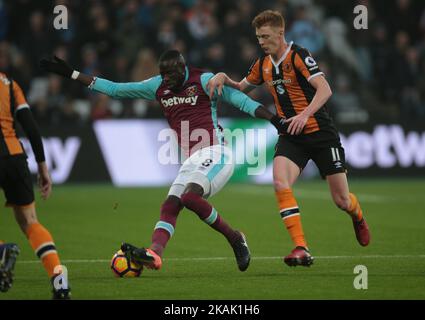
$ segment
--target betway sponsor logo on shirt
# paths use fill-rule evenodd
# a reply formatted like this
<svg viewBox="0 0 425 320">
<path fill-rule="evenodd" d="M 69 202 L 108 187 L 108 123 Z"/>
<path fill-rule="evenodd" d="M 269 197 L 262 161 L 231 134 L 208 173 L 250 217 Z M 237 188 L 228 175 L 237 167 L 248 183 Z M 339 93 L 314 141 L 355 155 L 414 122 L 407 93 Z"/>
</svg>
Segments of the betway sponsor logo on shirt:
<svg viewBox="0 0 425 320">
<path fill-rule="evenodd" d="M 169 107 L 177 105 L 186 104 L 195 105 L 197 102 L 198 96 L 196 95 L 197 96 L 183 97 L 172 97 L 167 99 L 163 98 L 161 98 L 161 102 L 164 107 Z"/>
</svg>

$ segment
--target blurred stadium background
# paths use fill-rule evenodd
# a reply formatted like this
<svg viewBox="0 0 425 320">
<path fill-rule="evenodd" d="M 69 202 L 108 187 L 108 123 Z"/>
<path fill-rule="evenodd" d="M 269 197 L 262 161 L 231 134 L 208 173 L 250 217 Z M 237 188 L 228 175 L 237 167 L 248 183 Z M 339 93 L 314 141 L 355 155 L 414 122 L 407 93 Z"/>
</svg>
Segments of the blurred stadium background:
<svg viewBox="0 0 425 320">
<path fill-rule="evenodd" d="M 176 169 L 169 171 L 167 178 L 155 179 L 158 168 L 150 172 L 153 177 L 125 182 L 114 181 L 116 168 L 123 164 L 109 151 L 98 141 L 110 139 L 105 134 L 127 136 L 128 145 L 139 145 L 131 156 L 140 158 L 142 154 L 156 155 L 155 146 L 135 135 L 144 134 L 155 140 L 161 125 L 151 119 L 162 119 L 161 110 L 155 102 L 151 103 L 141 100 L 112 100 L 105 96 L 93 93 L 74 82 L 43 73 L 37 66 L 41 58 L 55 54 L 63 58 L 85 73 L 97 75 L 119 82 L 138 81 L 148 78 L 157 73 L 156 59 L 162 51 L 169 48 L 177 48 L 183 52 L 190 64 L 215 72 L 226 71 L 236 79 L 243 78 L 252 62 L 260 53 L 250 21 L 260 10 L 271 8 L 281 11 L 286 19 L 286 37 L 309 49 L 325 73 L 334 93 L 328 104 L 344 140 L 351 176 L 423 176 L 425 164 L 425 137 L 423 132 L 425 117 L 425 67 L 425 8 L 421 0 L 365 1 L 309 0 L 255 1 L 157 0 L 57 1 L 2 0 L 0 4 L 0 70 L 5 70 L 21 84 L 46 140 L 46 149 L 55 183 L 76 182 L 104 182 L 113 180 L 115 184 L 134 185 L 160 185 L 170 183 Z M 368 30 L 356 30 L 353 26 L 354 14 L 353 9 L 358 3 L 368 7 Z M 53 7 L 64 4 L 68 10 L 68 30 L 56 30 L 53 26 Z M 240 126 L 240 122 L 231 122 L 247 117 L 235 108 L 224 106 L 219 110 L 219 117 L 233 119 L 227 124 L 231 127 Z M 251 95 L 273 109 L 271 97 L 262 88 Z M 138 119 L 147 132 L 142 132 L 135 123 L 132 130 L 122 121 L 111 124 L 109 120 Z M 268 141 L 268 163 L 270 164 L 275 136 L 272 131 Z M 316 176 L 317 172 L 313 168 L 305 172 L 305 176 Z M 258 127 L 261 123 L 247 122 L 244 127 Z M 92 125 L 98 121 L 101 128 L 94 132 Z M 87 158 L 96 165 L 87 170 Z M 234 180 L 241 181 L 244 175 L 243 169 L 241 175 L 235 175 Z M 107 130 L 101 122 L 108 119 Z M 270 182 L 270 173 L 262 180 Z"/>
<path fill-rule="evenodd" d="M 100 1 L 88 0 L 56 1 L 0 0 L 0 70 L 7 71 L 22 87 L 43 134 L 47 157 L 55 185 L 52 198 L 47 202 L 37 201 L 40 218 L 52 230 L 65 261 L 69 267 L 75 295 L 80 298 L 225 298 L 238 299 L 337 298 L 424 298 L 424 253 L 425 127 L 425 7 L 423 0 L 379 0 L 369 1 L 309 0 L 239 1 L 209 0 L 121 0 Z M 54 54 L 65 59 L 78 70 L 119 82 L 140 81 L 157 73 L 156 59 L 164 49 L 177 48 L 182 51 L 190 64 L 215 72 L 226 71 L 235 79 L 243 78 L 252 62 L 260 53 L 251 24 L 252 18 L 263 9 L 277 9 L 286 17 L 286 37 L 311 50 L 331 85 L 334 94 L 328 104 L 343 139 L 352 187 L 364 204 L 372 230 L 373 246 L 361 250 L 356 243 L 346 217 L 338 213 L 314 167 L 307 167 L 302 178 L 312 180 L 298 183 L 295 189 L 305 213 L 305 228 L 319 262 L 310 270 L 299 270 L 295 273 L 283 267 L 277 257 L 290 252 L 290 241 L 278 219 L 271 183 L 271 163 L 276 136 L 273 128 L 262 121 L 252 120 L 234 108 L 223 105 L 218 113 L 224 125 L 232 129 L 267 128 L 267 143 L 256 150 L 267 155 L 267 168 L 262 176 L 247 176 L 248 164 L 238 166 L 232 181 L 246 184 L 231 184 L 212 200 L 227 219 L 247 232 L 254 255 L 261 257 L 253 262 L 252 273 L 246 278 L 236 272 L 227 244 L 217 235 L 208 231 L 191 215 L 183 215 L 173 242 L 169 246 L 166 274 L 147 274 L 144 280 L 151 290 L 137 290 L 129 283 L 115 282 L 106 266 L 109 258 L 121 240 L 147 243 L 162 200 L 177 171 L 177 166 L 158 165 L 159 131 L 166 126 L 158 104 L 139 100 L 112 100 L 105 96 L 93 93 L 73 82 L 43 73 L 37 66 L 40 59 Z M 47 285 L 42 279 L 43 272 L 16 226 L 11 215 L 1 214 L 0 238 L 15 240 L 25 249 L 18 265 L 16 286 L 8 298 L 44 298 Z M 352 289 L 353 265 L 365 262 L 371 269 L 371 289 L 365 294 Z M 353 8 L 359 3 L 368 7 L 368 30 L 355 30 Z M 69 17 L 68 30 L 55 30 L 53 8 L 57 5 L 66 5 Z M 272 100 L 261 88 L 251 95 L 273 109 Z M 200 260 L 195 264 L 181 257 L 204 257 L 228 255 L 222 260 Z M 32 171 L 37 171 L 28 142 L 23 138 Z M 111 186 L 145 187 L 139 189 L 115 188 Z M 99 262 L 106 268 L 91 267 Z M 251 182 L 267 184 L 258 187 Z M 317 208 L 330 214 L 317 213 Z M 196 242 L 199 246 L 186 246 Z M 258 223 L 259 213 L 263 223 Z"/>
</svg>

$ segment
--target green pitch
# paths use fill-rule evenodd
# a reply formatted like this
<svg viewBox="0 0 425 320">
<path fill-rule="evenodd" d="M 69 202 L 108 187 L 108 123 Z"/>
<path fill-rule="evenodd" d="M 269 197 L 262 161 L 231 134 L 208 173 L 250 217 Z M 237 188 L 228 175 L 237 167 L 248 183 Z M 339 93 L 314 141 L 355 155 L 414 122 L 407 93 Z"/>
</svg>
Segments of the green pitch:
<svg viewBox="0 0 425 320">
<path fill-rule="evenodd" d="M 159 207 L 167 192 L 166 188 L 143 188 L 119 189 L 103 185 L 55 186 L 51 199 L 46 202 L 37 198 L 38 218 L 53 234 L 64 265 L 68 268 L 73 299 L 425 299 L 425 180 L 364 180 L 351 182 L 351 190 L 358 195 L 371 230 L 372 239 L 369 247 L 363 248 L 357 244 L 351 222 L 347 215 L 337 209 L 331 200 L 325 181 L 297 182 L 295 192 L 301 209 L 304 228 L 315 262 L 311 268 L 290 268 L 283 264 L 281 257 L 289 253 L 292 248 L 291 242 L 277 211 L 272 186 L 230 185 L 210 200 L 218 211 L 232 225 L 246 233 L 253 259 L 249 268 L 244 274 L 238 271 L 231 248 L 222 236 L 202 222 L 191 212 L 184 210 L 178 220 L 175 234 L 165 251 L 163 267 L 160 271 L 145 270 L 140 278 L 132 279 L 114 278 L 108 262 L 123 240 L 143 246 L 149 244 L 153 227 L 159 216 Z M 4 208 L 0 214 L 0 238 L 18 243 L 22 251 L 16 266 L 15 286 L 7 293 L 0 293 L 0 299 L 50 299 L 50 288 L 46 274 L 14 220 L 11 210 Z M 368 271 L 368 290 L 356 290 L 353 285 L 356 276 L 353 272 L 356 265 L 365 265 Z"/>
</svg>

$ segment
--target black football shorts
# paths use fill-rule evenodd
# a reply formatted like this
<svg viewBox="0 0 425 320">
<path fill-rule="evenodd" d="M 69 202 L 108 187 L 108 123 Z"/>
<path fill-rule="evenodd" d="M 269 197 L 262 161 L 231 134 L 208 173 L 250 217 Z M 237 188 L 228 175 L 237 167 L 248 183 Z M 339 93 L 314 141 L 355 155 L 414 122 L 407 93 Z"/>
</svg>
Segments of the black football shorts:
<svg viewBox="0 0 425 320">
<path fill-rule="evenodd" d="M 289 159 L 299 166 L 300 170 L 302 171 L 310 159 L 314 161 L 320 172 L 322 178 L 326 178 L 326 176 L 338 173 L 346 173 L 345 153 L 340 141 L 339 136 L 325 132 L 319 131 L 313 133 L 296 136 L 292 136 L 288 134 L 280 135 L 275 148 L 275 156 L 283 156 Z"/>
<path fill-rule="evenodd" d="M 6 198 L 6 206 L 23 206 L 31 204 L 34 200 L 34 192 L 32 180 L 25 155 L 18 155 L 16 156 L 12 156 L 0 157 L 0 186 L 3 190 Z"/>
</svg>

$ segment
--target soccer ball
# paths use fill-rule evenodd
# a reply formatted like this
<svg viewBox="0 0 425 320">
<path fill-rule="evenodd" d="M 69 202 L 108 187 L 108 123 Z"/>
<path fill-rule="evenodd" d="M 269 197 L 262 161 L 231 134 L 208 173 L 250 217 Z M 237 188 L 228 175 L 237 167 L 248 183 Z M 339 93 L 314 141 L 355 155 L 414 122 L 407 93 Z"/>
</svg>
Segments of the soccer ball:
<svg viewBox="0 0 425 320">
<path fill-rule="evenodd" d="M 142 274 L 143 266 L 139 266 L 130 261 L 130 259 L 124 254 L 122 250 L 120 250 L 114 254 L 111 261 L 111 265 L 110 265 L 113 272 L 116 277 L 128 277 L 126 278 L 138 277 Z"/>
</svg>

